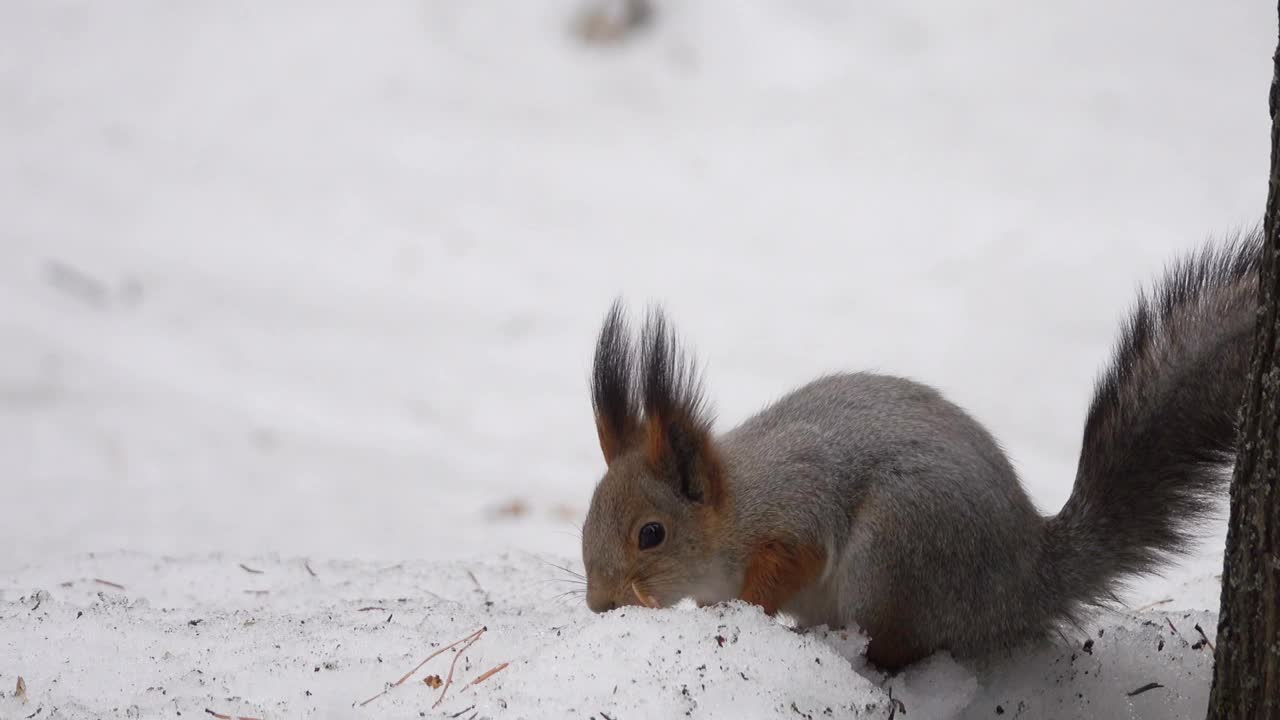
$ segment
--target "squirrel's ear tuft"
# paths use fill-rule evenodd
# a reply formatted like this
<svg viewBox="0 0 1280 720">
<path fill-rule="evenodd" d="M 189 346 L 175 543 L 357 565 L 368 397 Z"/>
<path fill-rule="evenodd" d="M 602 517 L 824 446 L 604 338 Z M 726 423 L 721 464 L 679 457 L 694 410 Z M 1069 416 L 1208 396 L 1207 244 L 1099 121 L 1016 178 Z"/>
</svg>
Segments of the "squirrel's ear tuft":
<svg viewBox="0 0 1280 720">
<path fill-rule="evenodd" d="M 591 377 L 592 400 L 600 446 L 607 464 L 611 464 L 636 437 L 640 421 L 635 383 L 636 361 L 621 299 L 614 301 L 605 319 L 598 338 Z"/>
<path fill-rule="evenodd" d="M 684 353 L 661 311 L 653 308 L 649 313 L 641 335 L 642 352 L 640 366 L 643 405 L 646 419 L 646 451 L 648 460 L 660 477 L 670 480 L 681 495 L 692 501 L 719 506 L 724 496 L 723 472 L 711 433 L 712 420 L 702 391 L 701 380 L 693 360 Z"/>
</svg>

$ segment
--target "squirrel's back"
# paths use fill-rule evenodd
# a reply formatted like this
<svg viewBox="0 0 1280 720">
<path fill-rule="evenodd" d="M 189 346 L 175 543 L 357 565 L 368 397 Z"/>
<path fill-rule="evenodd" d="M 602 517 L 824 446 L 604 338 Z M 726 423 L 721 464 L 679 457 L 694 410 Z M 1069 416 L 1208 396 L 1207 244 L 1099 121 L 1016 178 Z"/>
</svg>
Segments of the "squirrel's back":
<svg viewBox="0 0 1280 720">
<path fill-rule="evenodd" d="M 872 638 L 869 656 L 885 666 L 897 665 L 934 650 L 940 641 L 961 655 L 984 650 L 989 635 L 1025 637 L 1030 629 L 1024 618 L 1038 615 L 1035 577 L 1043 524 L 1000 446 L 981 424 L 933 388 L 908 379 L 867 372 L 827 376 L 790 393 L 722 437 L 732 482 L 734 527 L 783 529 L 801 542 L 817 543 L 827 549 L 826 576 L 783 608 L 805 625 L 858 623 Z"/>
<path fill-rule="evenodd" d="M 892 491 L 919 492 L 922 478 L 931 479 L 927 492 L 938 496 L 982 494 L 999 505 L 1032 511 L 1013 470 L 994 438 L 981 424 L 933 388 L 905 378 L 862 372 L 828 375 L 787 394 L 720 438 L 731 464 L 734 491 L 746 495 L 753 510 L 779 505 L 783 515 L 796 507 L 793 497 L 813 498 L 815 494 L 853 514 L 864 502 L 873 477 L 878 492 Z M 849 527 L 831 528 L 843 538 Z"/>
</svg>

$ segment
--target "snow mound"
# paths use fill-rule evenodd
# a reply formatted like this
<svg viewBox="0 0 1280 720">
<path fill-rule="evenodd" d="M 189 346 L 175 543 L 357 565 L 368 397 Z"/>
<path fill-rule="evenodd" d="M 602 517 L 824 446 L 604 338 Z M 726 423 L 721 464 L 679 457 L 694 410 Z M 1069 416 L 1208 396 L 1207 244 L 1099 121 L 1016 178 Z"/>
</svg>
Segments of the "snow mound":
<svg viewBox="0 0 1280 720">
<path fill-rule="evenodd" d="M 562 596 L 568 574 L 534 557 L 509 555 L 487 560 L 407 563 L 389 566 L 353 562 L 212 555 L 174 558 L 122 553 L 79 557 L 17 571 L 0 586 L 0 718 L 205 717 L 210 713 L 258 718 L 277 717 L 756 718 L 890 717 L 1175 718 L 1202 716 L 1208 697 L 1213 625 L 1210 614 L 1106 614 L 1088 626 L 1089 638 L 1068 639 L 975 664 L 940 654 L 893 677 L 883 676 L 860 657 L 866 641 L 857 631 L 796 630 L 744 604 L 652 610 L 632 608 L 596 616 L 573 595 Z M 461 656 L 445 650 L 396 687 L 387 688 L 431 653 L 482 628 L 486 629 Z M 434 675 L 445 680 L 456 657 L 452 684 L 445 695 L 424 681 Z M 22 697 L 12 691 L 20 675 L 26 690 Z"/>
</svg>

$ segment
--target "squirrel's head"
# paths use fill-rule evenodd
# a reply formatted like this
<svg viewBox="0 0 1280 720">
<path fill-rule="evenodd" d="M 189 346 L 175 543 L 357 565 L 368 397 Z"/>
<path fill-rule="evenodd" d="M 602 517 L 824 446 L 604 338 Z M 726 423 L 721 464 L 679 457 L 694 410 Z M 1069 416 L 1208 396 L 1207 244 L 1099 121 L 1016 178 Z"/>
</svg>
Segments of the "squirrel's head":
<svg viewBox="0 0 1280 720">
<path fill-rule="evenodd" d="M 728 503 L 723 467 L 710 431 L 711 421 L 702 396 L 698 374 L 691 360 L 683 355 L 659 310 L 650 312 L 640 336 L 638 352 L 631 339 L 620 303 L 615 302 L 604 322 L 596 348 L 591 384 L 597 431 L 607 470 L 594 492 L 583 530 L 583 560 L 587 578 L 587 606 L 600 613 L 624 605 L 667 607 L 689 596 L 704 605 L 733 598 L 737 591 L 716 560 L 719 524 Z"/>
</svg>

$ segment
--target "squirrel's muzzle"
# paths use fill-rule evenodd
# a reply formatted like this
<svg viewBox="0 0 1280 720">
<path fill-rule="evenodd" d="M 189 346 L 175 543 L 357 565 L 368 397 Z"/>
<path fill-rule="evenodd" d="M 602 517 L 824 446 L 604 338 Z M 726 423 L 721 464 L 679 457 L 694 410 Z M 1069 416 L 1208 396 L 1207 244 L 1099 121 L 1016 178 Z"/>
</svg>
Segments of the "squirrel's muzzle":
<svg viewBox="0 0 1280 720">
<path fill-rule="evenodd" d="M 603 592 L 597 587 L 589 586 L 586 595 L 586 601 L 590 610 L 596 613 L 603 613 L 617 608 L 618 604 L 611 594 Z"/>
</svg>

